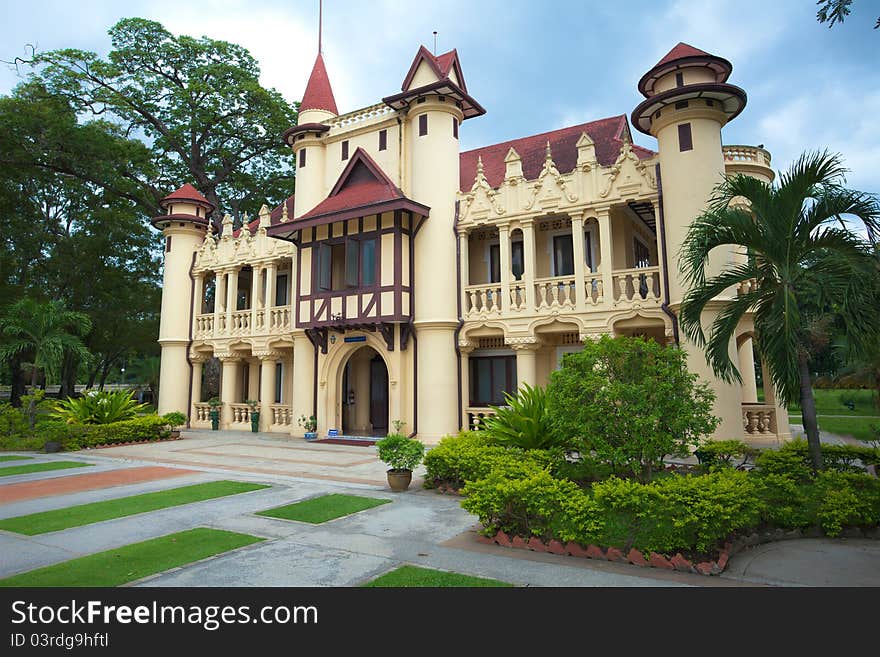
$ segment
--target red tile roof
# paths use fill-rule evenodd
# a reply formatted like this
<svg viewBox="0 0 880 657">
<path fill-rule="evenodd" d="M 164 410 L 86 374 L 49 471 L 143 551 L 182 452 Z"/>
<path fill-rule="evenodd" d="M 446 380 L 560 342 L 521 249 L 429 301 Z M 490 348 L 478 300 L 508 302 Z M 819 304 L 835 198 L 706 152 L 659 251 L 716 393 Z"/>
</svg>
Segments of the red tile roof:
<svg viewBox="0 0 880 657">
<path fill-rule="evenodd" d="M 360 146 L 354 153 L 328 197 L 312 209 L 296 219 L 298 221 L 351 209 L 367 206 L 378 203 L 406 198 L 402 192 Z"/>
<path fill-rule="evenodd" d="M 338 116 L 338 110 L 322 56 L 319 52 L 317 57 L 303 96 L 300 107 L 300 111 L 311 109 L 327 110 Z"/>
<path fill-rule="evenodd" d="M 553 131 L 496 144 L 461 153 L 460 158 L 460 189 L 467 192 L 471 189 L 475 179 L 478 158 L 482 158 L 485 176 L 492 187 L 497 188 L 503 181 L 506 168 L 504 160 L 510 148 L 514 148 L 522 159 L 523 175 L 530 180 L 537 178 L 543 168 L 546 145 L 549 140 L 554 163 L 561 173 L 569 173 L 575 168 L 577 159 L 577 142 L 585 131 L 595 143 L 596 156 L 600 164 L 607 166 L 614 163 L 619 155 L 624 136 L 628 129 L 625 114 Z M 633 144 L 633 150 L 641 160 L 655 155 L 653 151 Z"/>
<path fill-rule="evenodd" d="M 178 202 L 189 202 L 198 204 L 213 209 L 214 207 L 193 185 L 186 183 L 177 190 L 166 196 L 160 201 L 160 205 L 164 206 L 169 203 Z"/>
<path fill-rule="evenodd" d="M 401 88 L 405 92 L 409 87 L 421 61 L 426 61 L 432 69 L 439 80 L 448 79 L 450 71 L 454 68 L 458 79 L 458 85 L 465 93 L 467 90 L 456 49 L 440 55 L 434 56 L 423 44 L 419 49 L 410 67 Z"/>
<path fill-rule="evenodd" d="M 680 42 L 670 50 L 653 68 L 660 66 L 680 58 L 695 56 L 714 56 L 708 53 L 683 42 Z"/>
</svg>

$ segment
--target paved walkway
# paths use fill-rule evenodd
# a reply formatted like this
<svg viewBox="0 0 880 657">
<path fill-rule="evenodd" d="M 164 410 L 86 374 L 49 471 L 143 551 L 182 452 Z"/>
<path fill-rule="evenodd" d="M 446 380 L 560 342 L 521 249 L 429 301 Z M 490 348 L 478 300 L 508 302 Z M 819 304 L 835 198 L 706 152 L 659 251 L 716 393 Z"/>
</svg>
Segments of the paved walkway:
<svg viewBox="0 0 880 657">
<path fill-rule="evenodd" d="M 877 585 L 880 574 L 880 542 L 845 540 L 796 540 L 759 546 L 734 557 L 724 577 L 708 577 L 485 545 L 475 540 L 475 518 L 460 508 L 460 498 L 423 490 L 416 482 L 407 493 L 392 494 L 385 483 L 385 467 L 376 457 L 374 448 L 339 445 L 316 445 L 299 440 L 265 435 L 194 432 L 181 441 L 39 456 L 32 461 L 79 460 L 93 464 L 89 474 L 36 473 L 11 477 L 0 486 L 0 491 L 25 484 L 50 494 L 0 504 L 0 517 L 9 517 L 225 478 L 269 484 L 270 488 L 31 537 L 0 531 L 0 577 L 198 526 L 220 528 L 252 534 L 267 539 L 258 544 L 134 583 L 141 586 L 356 586 L 402 564 L 413 564 L 504 580 L 520 586 L 652 586 Z M 331 492 L 338 492 L 392 499 L 392 503 L 319 525 L 256 516 L 255 512 Z M 101 476 L 106 486 L 89 489 L 76 485 L 65 491 L 64 482 L 95 475 Z M 138 471 L 169 475 L 136 481 Z"/>
</svg>

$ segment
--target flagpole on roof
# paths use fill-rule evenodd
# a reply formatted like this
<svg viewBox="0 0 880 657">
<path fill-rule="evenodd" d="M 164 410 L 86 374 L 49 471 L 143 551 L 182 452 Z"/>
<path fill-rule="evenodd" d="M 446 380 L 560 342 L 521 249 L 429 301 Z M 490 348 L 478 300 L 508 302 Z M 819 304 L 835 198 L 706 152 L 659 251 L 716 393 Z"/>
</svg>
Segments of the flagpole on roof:
<svg viewBox="0 0 880 657">
<path fill-rule="evenodd" d="M 319 55 L 322 54 L 322 14 L 323 0 L 319 0 L 319 21 L 318 44 L 318 51 Z"/>
</svg>

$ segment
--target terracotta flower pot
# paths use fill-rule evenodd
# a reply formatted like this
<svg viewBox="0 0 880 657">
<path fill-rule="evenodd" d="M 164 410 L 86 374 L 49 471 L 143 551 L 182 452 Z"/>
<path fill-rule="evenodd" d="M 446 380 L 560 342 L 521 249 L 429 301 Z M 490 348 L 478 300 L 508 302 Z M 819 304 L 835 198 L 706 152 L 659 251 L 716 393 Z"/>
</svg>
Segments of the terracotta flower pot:
<svg viewBox="0 0 880 657">
<path fill-rule="evenodd" d="M 412 480 L 412 471 L 408 470 L 394 471 L 396 470 L 387 470 L 387 480 L 392 491 L 399 492 L 407 490 Z"/>
</svg>

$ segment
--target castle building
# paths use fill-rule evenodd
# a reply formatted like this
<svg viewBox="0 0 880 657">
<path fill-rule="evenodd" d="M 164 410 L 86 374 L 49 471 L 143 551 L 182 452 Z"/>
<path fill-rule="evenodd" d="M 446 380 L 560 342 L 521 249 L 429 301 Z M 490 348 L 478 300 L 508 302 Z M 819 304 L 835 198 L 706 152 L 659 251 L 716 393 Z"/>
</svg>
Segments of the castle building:
<svg viewBox="0 0 880 657">
<path fill-rule="evenodd" d="M 789 438 L 787 416 L 769 385 L 758 403 L 751 317 L 743 318 L 729 349 L 743 376 L 743 384 L 728 384 L 714 377 L 700 349 L 686 343 L 675 318 L 686 290 L 678 272 L 677 255 L 690 223 L 700 214 L 722 175 L 740 172 L 771 182 L 770 154 L 761 147 L 722 145 L 722 128 L 745 108 L 746 92 L 726 82 L 733 66 L 726 60 L 680 42 L 641 78 L 637 86 L 646 99 L 630 115 L 633 127 L 657 139 L 657 152 L 633 144 L 626 114 L 461 152 L 458 133 L 486 111 L 470 93 L 456 50 L 437 56 L 421 46 L 404 77 L 401 90 L 366 108 L 340 115 L 323 59 L 319 53 L 302 100 L 298 122 L 282 136 L 296 157 L 296 194 L 272 211 L 265 206 L 236 231 L 227 215 L 217 236 L 208 217 L 214 207 L 189 184 L 162 200 L 165 213 L 152 220 L 165 237 L 165 262 L 160 337 L 162 352 L 159 412 L 186 411 L 194 428 L 211 426 L 202 381 L 207 359 L 220 359 L 221 429 L 250 429 L 251 400 L 258 402 L 261 430 L 304 435 L 298 419 L 316 416 L 318 434 L 383 436 L 397 421 L 426 443 L 479 423 L 520 384 L 544 385 L 564 354 L 603 334 L 646 336 L 665 343 L 681 341 L 689 353 L 689 366 L 716 391 L 717 438 Z M 731 289 L 707 308 L 705 322 L 710 323 L 727 301 L 748 289 Z M 716 250 L 711 268 L 746 258 L 743 252 Z"/>
</svg>

